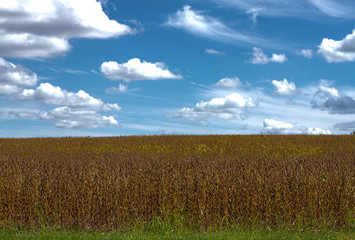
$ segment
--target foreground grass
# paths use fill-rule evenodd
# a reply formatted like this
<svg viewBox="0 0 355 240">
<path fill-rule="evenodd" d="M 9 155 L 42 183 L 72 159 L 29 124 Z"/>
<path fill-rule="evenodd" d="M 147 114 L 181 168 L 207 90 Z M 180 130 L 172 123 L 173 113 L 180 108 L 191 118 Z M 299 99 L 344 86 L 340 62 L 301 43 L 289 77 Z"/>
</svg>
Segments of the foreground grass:
<svg viewBox="0 0 355 240">
<path fill-rule="evenodd" d="M 209 232 L 202 232 L 198 233 L 194 232 L 177 233 L 171 232 L 147 232 L 147 233 L 136 231 L 129 233 L 103 233 L 73 232 L 51 231 L 51 230 L 27 232 L 4 230 L 0 231 L 0 239 L 3 240 L 7 239 L 22 240 L 62 240 L 74 240 L 83 239 L 87 240 L 94 239 L 104 240 L 117 239 L 158 240 L 163 239 L 176 239 L 197 240 L 212 239 L 236 239 L 245 240 L 249 239 L 258 240 L 303 240 L 316 240 L 320 239 L 325 240 L 351 240 L 355 239 L 355 232 L 340 232 L 322 231 L 318 232 L 306 231 L 305 232 L 299 231 L 294 231 L 282 229 L 272 230 L 256 230 L 238 229 L 236 230 Z"/>
</svg>

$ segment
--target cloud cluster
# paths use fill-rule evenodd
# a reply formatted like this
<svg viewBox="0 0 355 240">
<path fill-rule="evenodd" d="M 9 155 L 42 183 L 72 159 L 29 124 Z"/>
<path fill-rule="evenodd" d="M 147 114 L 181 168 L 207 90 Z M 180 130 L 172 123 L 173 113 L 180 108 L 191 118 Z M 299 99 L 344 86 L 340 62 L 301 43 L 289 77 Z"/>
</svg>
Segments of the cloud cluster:
<svg viewBox="0 0 355 240">
<path fill-rule="evenodd" d="M 212 86 L 226 88 L 237 88 L 242 86 L 243 85 L 239 78 L 237 77 L 231 77 L 233 78 L 226 77 L 221 79 L 216 83 Z"/>
<path fill-rule="evenodd" d="M 320 109 L 329 111 L 330 114 L 355 114 L 355 99 L 349 96 L 344 95 L 339 93 L 338 90 L 333 87 L 330 87 L 326 85 L 322 85 L 318 86 L 317 91 L 315 94 L 316 99 L 312 101 L 312 107 Z"/>
<path fill-rule="evenodd" d="M 38 78 L 36 74 L 32 72 L 28 69 L 20 65 L 16 65 L 0 57 L 0 94 L 12 94 L 18 92 L 22 87 L 27 86 L 33 86 L 37 84 Z"/>
<path fill-rule="evenodd" d="M 39 119 L 48 121 L 53 123 L 56 127 L 61 128 L 72 128 L 76 129 L 89 128 L 95 128 L 105 126 L 119 126 L 119 123 L 115 120 L 113 116 L 105 116 L 101 115 L 95 111 L 84 109 L 73 109 L 69 107 L 59 107 L 52 110 L 48 112 L 41 112 L 39 115 Z"/>
<path fill-rule="evenodd" d="M 310 134 L 314 135 L 325 134 L 331 134 L 331 130 L 325 130 L 318 128 L 310 128 L 302 126 L 298 126 L 295 124 L 288 123 L 271 119 L 265 119 L 263 122 L 263 132 L 267 134 Z"/>
<path fill-rule="evenodd" d="M 9 1 L 0 1 L 0 56 L 7 57 L 32 58 L 41 57 L 51 57 L 62 54 L 70 50 L 71 47 L 68 41 L 71 38 L 104 38 L 117 37 L 127 34 L 132 34 L 136 31 L 126 25 L 121 24 L 114 20 L 110 20 L 103 10 L 100 2 L 93 0 L 77 0 L 73 1 L 63 0 L 48 0 L 44 1 L 26 0 L 13 0 Z"/>
<path fill-rule="evenodd" d="M 284 96 L 288 96 L 292 95 L 297 92 L 296 86 L 295 83 L 291 82 L 288 82 L 288 80 L 286 78 L 281 81 L 273 80 L 272 83 L 275 88 L 275 89 L 274 93 L 278 95 Z"/>
<path fill-rule="evenodd" d="M 226 42 L 231 42 L 236 43 L 240 42 L 247 43 L 255 43 L 259 42 L 257 38 L 243 34 L 237 31 L 230 28 L 223 22 L 215 18 L 205 15 L 200 11 L 194 10 L 189 6 L 184 6 L 182 10 L 178 10 L 174 15 L 170 16 L 166 24 L 166 25 L 184 30 L 192 34 L 219 41 Z"/>
<path fill-rule="evenodd" d="M 16 118 L 37 119 L 50 121 L 60 128 L 94 128 L 100 126 L 119 126 L 118 122 L 111 116 L 103 116 L 99 112 L 117 111 L 121 109 L 117 104 L 105 103 L 100 99 L 96 99 L 81 89 L 77 93 L 69 92 L 49 83 L 42 83 L 35 88 L 27 88 L 25 87 L 37 85 L 38 79 L 36 74 L 21 66 L 12 63 L 0 58 L 0 93 L 6 96 L 13 101 L 33 102 L 50 107 L 54 107 L 54 109 L 49 111 L 31 110 L 8 111 L 5 117 L 10 118 Z"/>
<path fill-rule="evenodd" d="M 279 54 L 273 53 L 271 57 L 268 57 L 260 48 L 254 47 L 253 50 L 253 54 L 252 52 L 253 58 L 249 61 L 253 64 L 267 64 L 271 62 L 279 63 L 283 63 L 287 61 L 288 60 L 285 54 Z"/>
<path fill-rule="evenodd" d="M 54 86 L 49 83 L 42 83 L 35 89 L 25 89 L 21 92 L 16 95 L 17 99 L 24 101 L 34 101 L 46 104 L 51 106 L 55 105 L 68 107 L 72 109 L 82 109 L 96 111 L 105 111 L 120 110 L 120 107 L 116 104 L 105 104 L 101 99 L 97 99 L 91 96 L 83 90 L 80 90 L 76 93 L 70 92 L 63 90 L 58 86 Z"/>
<path fill-rule="evenodd" d="M 319 107 L 323 110 L 327 110 L 332 114 L 355 114 L 355 99 L 351 97 L 347 96 L 342 96 L 338 98 L 329 98 Z"/>
<path fill-rule="evenodd" d="M 247 112 L 248 108 L 254 108 L 259 104 L 252 98 L 244 98 L 238 93 L 233 93 L 221 98 L 214 98 L 209 101 L 202 101 L 196 104 L 194 108 L 184 107 L 168 117 L 181 118 L 188 120 L 193 120 L 191 121 L 199 120 L 205 123 L 208 118 L 217 118 L 226 120 L 239 119 L 243 119 L 247 118 Z"/>
<path fill-rule="evenodd" d="M 348 34 L 344 39 L 337 41 L 332 39 L 324 38 L 320 44 L 318 52 L 325 57 L 326 61 L 330 63 L 334 62 L 338 62 L 355 61 L 355 28 L 352 33 L 353 34 Z"/>
<path fill-rule="evenodd" d="M 126 63 L 120 64 L 114 61 L 103 62 L 100 68 L 101 72 L 106 78 L 114 80 L 122 80 L 128 82 L 138 80 L 148 80 L 171 79 L 181 79 L 183 76 L 174 74 L 167 69 L 165 64 L 160 62 L 154 63 L 143 61 L 137 58 L 133 58 Z"/>
</svg>

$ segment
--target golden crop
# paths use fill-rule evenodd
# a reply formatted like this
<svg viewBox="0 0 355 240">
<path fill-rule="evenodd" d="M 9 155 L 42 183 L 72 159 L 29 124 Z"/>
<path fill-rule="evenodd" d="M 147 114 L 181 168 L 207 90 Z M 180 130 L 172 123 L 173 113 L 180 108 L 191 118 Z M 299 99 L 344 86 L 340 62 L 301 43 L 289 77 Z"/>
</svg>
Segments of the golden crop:
<svg viewBox="0 0 355 240">
<path fill-rule="evenodd" d="M 188 223 L 193 223 L 203 228 L 226 224 L 242 224 L 246 222 L 253 222 L 270 226 L 310 226 L 319 224 L 332 228 L 340 228 L 354 221 L 355 208 L 355 136 L 271 136 L 256 135 L 252 136 L 145 136 L 102 138 L 76 138 L 0 139 L 0 226 L 23 225 L 34 229 L 44 224 L 66 228 L 78 228 L 84 230 L 112 230 L 138 222 L 148 222 L 157 217 L 163 218 L 179 218 Z"/>
</svg>

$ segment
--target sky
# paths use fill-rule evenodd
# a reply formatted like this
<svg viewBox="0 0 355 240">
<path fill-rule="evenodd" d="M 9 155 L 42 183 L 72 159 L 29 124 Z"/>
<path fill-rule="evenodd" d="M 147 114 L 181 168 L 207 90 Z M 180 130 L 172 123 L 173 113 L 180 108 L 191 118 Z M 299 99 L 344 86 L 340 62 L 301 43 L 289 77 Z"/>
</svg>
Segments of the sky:
<svg viewBox="0 0 355 240">
<path fill-rule="evenodd" d="M 0 2 L 0 137 L 120 136 L 125 135 L 206 134 L 347 134 L 355 130 L 355 3 L 351 0 L 202 0 L 99 0 L 7 0 Z"/>
</svg>

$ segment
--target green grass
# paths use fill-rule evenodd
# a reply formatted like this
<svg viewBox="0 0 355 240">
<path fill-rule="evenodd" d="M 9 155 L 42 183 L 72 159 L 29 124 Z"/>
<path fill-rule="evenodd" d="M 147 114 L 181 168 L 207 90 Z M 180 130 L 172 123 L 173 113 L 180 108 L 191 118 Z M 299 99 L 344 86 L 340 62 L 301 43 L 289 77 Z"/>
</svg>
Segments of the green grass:
<svg viewBox="0 0 355 240">
<path fill-rule="evenodd" d="M 43 224 L 39 229 L 27 228 L 23 225 L 3 226 L 0 225 L 0 240 L 95 240 L 115 240 L 181 240 L 251 240 L 355 240 L 355 228 L 353 224 L 337 230 L 331 229 L 321 225 L 316 225 L 312 227 L 300 226 L 295 225 L 292 230 L 286 226 L 280 226 L 273 228 L 256 224 L 251 222 L 240 225 L 224 225 L 216 226 L 203 230 L 197 225 L 193 223 L 188 224 L 179 218 L 172 218 L 162 219 L 157 217 L 148 222 L 135 222 L 129 227 L 122 227 L 122 229 L 115 232 L 94 232 L 84 231 L 77 229 L 64 229 L 59 226 L 56 227 Z"/>
<path fill-rule="evenodd" d="M 77 240 L 81 239 L 86 240 L 96 239 L 103 240 L 119 239 L 150 240 L 177 239 L 186 240 L 205 240 L 209 239 L 213 240 L 230 239 L 250 240 L 248 239 L 259 240 L 312 240 L 355 240 L 355 232 L 345 232 L 321 231 L 317 232 L 307 231 L 295 231 L 283 229 L 268 230 L 266 229 L 254 229 L 250 230 L 246 229 L 234 229 L 232 230 L 224 230 L 209 232 L 198 232 L 188 231 L 179 233 L 175 233 L 171 231 L 162 231 L 158 232 L 154 231 L 150 232 L 143 232 L 139 230 L 126 233 L 119 232 L 113 233 L 100 233 L 61 231 L 52 230 L 34 231 L 29 232 L 12 230 L 0 230 L 0 239 L 3 240 L 7 239 L 16 240 Z"/>
</svg>

